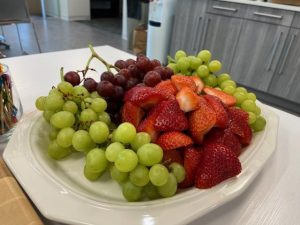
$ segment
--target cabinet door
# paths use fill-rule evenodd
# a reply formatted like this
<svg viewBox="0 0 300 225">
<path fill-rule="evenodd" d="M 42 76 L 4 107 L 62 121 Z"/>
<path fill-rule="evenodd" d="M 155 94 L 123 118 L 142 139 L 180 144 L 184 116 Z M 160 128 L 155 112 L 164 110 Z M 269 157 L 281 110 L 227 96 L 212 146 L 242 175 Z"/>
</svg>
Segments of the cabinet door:
<svg viewBox="0 0 300 225">
<path fill-rule="evenodd" d="M 269 92 L 277 96 L 283 97 L 295 102 L 300 103 L 300 53 L 299 49 L 300 45 L 300 29 L 291 29 L 288 37 L 285 44 L 284 50 L 281 56 L 281 61 L 278 65 L 270 87 Z"/>
<path fill-rule="evenodd" d="M 232 65 L 231 72 L 232 77 L 239 83 L 263 91 L 267 91 L 269 86 L 281 53 L 289 28 L 284 26 L 248 20 L 243 25 L 239 41 L 235 52 L 236 52 Z"/>
<path fill-rule="evenodd" d="M 218 15 L 207 14 L 207 17 L 203 34 L 204 35 L 203 42 L 201 48 L 211 50 L 213 58 L 221 61 L 223 66 L 221 71 L 229 72 L 232 63 L 235 50 L 237 44 L 241 29 L 243 20 L 239 18 L 236 18 Z"/>
</svg>

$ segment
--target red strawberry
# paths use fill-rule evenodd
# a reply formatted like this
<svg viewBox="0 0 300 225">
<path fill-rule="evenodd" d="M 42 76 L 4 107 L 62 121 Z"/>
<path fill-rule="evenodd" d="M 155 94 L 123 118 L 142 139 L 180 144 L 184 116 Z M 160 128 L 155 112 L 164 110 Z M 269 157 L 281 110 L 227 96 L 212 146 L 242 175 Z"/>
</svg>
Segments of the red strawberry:
<svg viewBox="0 0 300 225">
<path fill-rule="evenodd" d="M 213 108 L 216 113 L 216 122 L 215 126 L 219 127 L 224 128 L 228 127 L 229 121 L 228 113 L 227 113 L 226 109 L 223 104 L 220 100 L 220 99 L 214 96 L 210 95 L 204 95 L 204 97 L 207 101 L 209 105 Z"/>
<path fill-rule="evenodd" d="M 181 90 L 184 87 L 188 87 L 194 91 L 196 91 L 196 85 L 195 83 L 190 77 L 178 74 L 177 75 L 173 75 L 171 78 L 171 81 L 173 84 L 177 89 L 177 90 Z"/>
<path fill-rule="evenodd" d="M 123 105 L 122 110 L 122 122 L 129 122 L 131 123 L 137 128 L 141 120 L 144 115 L 144 111 L 142 109 L 131 102 L 128 101 Z"/>
<path fill-rule="evenodd" d="M 240 109 L 232 107 L 231 106 L 228 110 L 230 120 L 229 124 L 229 128 L 233 133 L 237 135 L 242 145 L 249 145 L 252 139 L 252 131 L 249 125 L 248 124 L 248 113 Z"/>
<path fill-rule="evenodd" d="M 226 145 L 220 144 L 211 144 L 204 147 L 203 156 L 201 163 L 197 172 L 195 182 L 195 187 L 203 189 L 210 188 L 216 185 L 229 178 L 233 177 L 237 175 L 241 172 L 241 164 L 238 158 L 233 151 L 230 150 Z"/>
<path fill-rule="evenodd" d="M 125 103 L 126 101 L 130 101 L 137 105 L 138 106 L 147 109 L 152 107 L 152 106 L 165 99 L 165 97 L 155 89 L 151 87 L 134 87 L 125 93 L 124 99 Z"/>
<path fill-rule="evenodd" d="M 217 143 L 226 145 L 229 148 L 238 156 L 240 155 L 241 151 L 241 145 L 238 138 L 237 137 L 234 133 L 232 133 L 230 129 L 225 129 L 225 130 L 218 128 L 213 128 L 210 132 L 205 135 L 204 142 L 204 146 L 210 144 Z"/>
<path fill-rule="evenodd" d="M 181 110 L 185 112 L 189 112 L 199 108 L 199 96 L 191 89 L 187 87 L 183 87 L 176 95 L 176 99 L 179 104 Z"/>
<path fill-rule="evenodd" d="M 196 86 L 196 91 L 199 95 L 201 93 L 204 87 L 204 84 L 202 80 L 197 76 L 191 76 L 190 78 L 195 82 Z"/>
<path fill-rule="evenodd" d="M 201 162 L 202 153 L 203 153 L 202 149 L 200 148 L 196 148 L 192 146 L 190 147 L 185 148 L 184 153 L 184 164 L 185 171 L 186 173 L 185 178 L 179 185 L 180 188 L 185 188 L 193 186 L 195 182 L 195 178 L 197 170 Z"/>
<path fill-rule="evenodd" d="M 236 104 L 236 100 L 235 97 L 232 96 L 220 90 L 218 90 L 214 88 L 209 87 L 205 87 L 203 90 L 206 94 L 215 96 L 219 98 L 222 102 L 228 106 L 234 106 Z"/>
<path fill-rule="evenodd" d="M 176 131 L 170 131 L 172 132 L 167 132 L 162 134 L 158 139 L 156 143 L 161 146 L 164 151 L 175 149 L 188 146 L 193 144 L 193 140 L 190 137 L 183 133 Z"/>
<path fill-rule="evenodd" d="M 203 139 L 203 136 L 215 125 L 216 121 L 216 114 L 214 110 L 206 103 L 204 98 L 200 96 L 199 96 L 201 104 L 200 103 L 200 108 L 192 112 L 191 113 L 189 117 L 189 124 L 191 136 L 192 136 L 195 143 L 201 144 Z"/>
<path fill-rule="evenodd" d="M 180 108 L 176 100 L 169 100 L 167 101 L 163 101 L 158 104 L 158 105 L 154 106 L 159 112 L 159 114 L 155 120 L 154 127 L 156 130 L 161 131 L 182 131 L 188 129 L 188 121 L 184 113 Z"/>
<path fill-rule="evenodd" d="M 174 149 L 172 150 L 164 151 L 163 156 L 163 163 L 168 165 L 172 163 L 172 162 L 176 162 L 181 164 L 182 166 L 183 164 L 183 157 L 181 153 L 182 150 L 180 149 Z"/>
<path fill-rule="evenodd" d="M 137 131 L 140 132 L 147 132 L 151 137 L 152 142 L 154 142 L 156 141 L 159 134 L 159 132 L 154 128 L 154 124 L 156 119 L 160 112 L 157 108 L 154 107 L 154 108 L 150 110 L 150 111 L 144 120 L 141 121 L 137 128 Z"/>
<path fill-rule="evenodd" d="M 162 81 L 155 86 L 154 88 L 159 92 L 167 99 L 174 99 L 177 92 L 177 90 L 173 85 L 171 81 L 171 80 L 167 79 L 169 80 Z"/>
</svg>

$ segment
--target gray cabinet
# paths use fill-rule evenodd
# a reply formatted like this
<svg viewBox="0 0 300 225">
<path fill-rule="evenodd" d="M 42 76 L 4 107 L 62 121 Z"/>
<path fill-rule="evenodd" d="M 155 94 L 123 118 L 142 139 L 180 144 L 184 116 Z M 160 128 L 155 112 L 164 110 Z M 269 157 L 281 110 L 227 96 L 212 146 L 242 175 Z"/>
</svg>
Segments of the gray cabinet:
<svg viewBox="0 0 300 225">
<path fill-rule="evenodd" d="M 299 51 L 300 43 L 300 29 L 291 29 L 290 31 L 280 58 L 281 58 L 276 69 L 276 72 L 270 85 L 269 92 L 277 96 L 279 96 L 295 102 L 300 103 L 300 49 Z"/>
</svg>

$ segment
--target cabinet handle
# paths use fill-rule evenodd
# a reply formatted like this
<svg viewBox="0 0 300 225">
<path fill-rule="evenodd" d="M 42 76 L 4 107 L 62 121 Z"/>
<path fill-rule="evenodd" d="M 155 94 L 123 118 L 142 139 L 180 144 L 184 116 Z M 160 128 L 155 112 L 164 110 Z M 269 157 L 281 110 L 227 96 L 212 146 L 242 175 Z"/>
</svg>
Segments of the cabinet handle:
<svg viewBox="0 0 300 225">
<path fill-rule="evenodd" d="M 197 37 L 202 35 L 198 35 L 199 28 L 201 23 L 202 17 L 199 17 L 198 22 L 198 27 L 197 25 L 196 31 L 194 37 L 192 50 L 195 51 L 196 49 L 196 43 L 198 43 L 198 38 Z"/>
<path fill-rule="evenodd" d="M 275 54 L 277 50 L 281 37 L 283 33 L 284 32 L 280 32 L 280 34 L 276 41 L 274 46 L 272 50 L 271 56 L 267 69 L 268 72 L 269 70 L 270 72 L 271 68 L 274 58 Z"/>
<path fill-rule="evenodd" d="M 283 69 L 286 63 L 287 58 L 289 54 L 289 52 L 296 36 L 296 34 L 293 34 L 291 38 L 290 42 L 286 51 L 286 53 L 284 57 L 283 61 L 279 70 L 279 74 L 282 74 L 283 73 Z"/>
<path fill-rule="evenodd" d="M 237 12 L 238 10 L 235 8 L 231 8 L 219 6 L 213 5 L 212 8 L 215 9 L 220 10 L 233 12 Z"/>
<path fill-rule="evenodd" d="M 205 24 L 205 29 L 204 27 L 205 30 L 204 31 L 203 40 L 200 47 L 202 48 L 199 50 L 203 49 L 205 41 L 206 41 L 208 26 L 209 28 L 210 18 L 208 18 Z"/>
<path fill-rule="evenodd" d="M 253 15 L 259 16 L 272 18 L 276 19 L 280 19 L 280 21 L 283 17 L 284 16 L 270 14 L 258 12 L 253 12 Z"/>
</svg>

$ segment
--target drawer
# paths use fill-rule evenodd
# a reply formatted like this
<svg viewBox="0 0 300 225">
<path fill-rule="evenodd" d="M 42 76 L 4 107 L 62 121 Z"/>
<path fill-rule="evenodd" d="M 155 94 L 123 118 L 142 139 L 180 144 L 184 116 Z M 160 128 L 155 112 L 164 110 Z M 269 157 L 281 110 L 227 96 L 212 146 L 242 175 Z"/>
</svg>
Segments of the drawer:
<svg viewBox="0 0 300 225">
<path fill-rule="evenodd" d="M 247 5 L 223 1 L 209 0 L 208 2 L 207 9 L 207 13 L 229 16 L 234 17 L 244 17 L 245 14 L 247 9 Z"/>
<path fill-rule="evenodd" d="M 292 11 L 277 9 L 265 7 L 257 6 L 249 6 L 246 14 L 246 18 L 252 20 L 268 23 L 271 23 L 286 26 L 291 26 L 293 20 L 294 12 Z"/>
<path fill-rule="evenodd" d="M 297 28 L 299 28 L 300 30 L 300 13 L 298 12 L 299 13 L 295 13 L 294 18 L 292 23 L 292 27 Z"/>
</svg>

